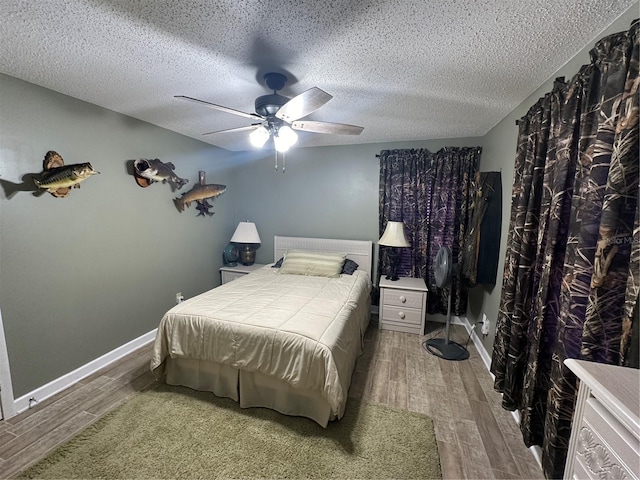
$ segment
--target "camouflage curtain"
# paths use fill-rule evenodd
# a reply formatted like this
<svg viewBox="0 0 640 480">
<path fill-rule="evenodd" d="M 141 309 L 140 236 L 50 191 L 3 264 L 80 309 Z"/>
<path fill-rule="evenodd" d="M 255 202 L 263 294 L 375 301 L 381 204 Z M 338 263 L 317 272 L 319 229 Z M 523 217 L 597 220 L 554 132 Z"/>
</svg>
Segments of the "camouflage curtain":
<svg viewBox="0 0 640 480">
<path fill-rule="evenodd" d="M 611 35 L 599 41 L 591 52 L 591 61 L 568 83 L 558 78 L 552 91 L 537 102 L 520 121 L 503 285 L 491 369 L 495 376 L 495 388 L 503 394 L 503 408 L 520 411 L 522 435 L 527 446 L 542 445 L 543 469 L 547 478 L 560 478 L 564 471 L 577 385 L 575 377 L 564 365 L 565 358 L 576 358 L 609 364 L 629 365 L 629 344 L 633 328 L 634 308 L 638 298 L 640 275 L 640 227 L 638 201 L 639 178 L 638 171 L 638 62 L 639 48 L 638 21 L 634 21 L 629 31 Z"/>
<path fill-rule="evenodd" d="M 460 148 L 446 147 L 433 154 L 426 149 L 388 150 L 380 152 L 379 232 L 381 236 L 388 221 L 402 221 L 405 225 L 405 232 L 411 247 L 403 250 L 398 275 L 424 278 L 430 291 L 427 309 L 429 313 L 447 313 L 447 294 L 436 288 L 433 272 L 433 263 L 438 250 L 443 245 L 452 248 L 455 264 L 460 262 L 463 251 L 461 247 L 470 219 L 470 206 L 472 199 L 471 185 L 477 171 L 481 152 L 480 148 Z M 467 289 L 457 276 L 452 284 L 452 315 L 462 315 L 466 312 L 467 300 Z M 388 272 L 390 247 L 381 247 L 378 262 L 378 273 Z"/>
</svg>

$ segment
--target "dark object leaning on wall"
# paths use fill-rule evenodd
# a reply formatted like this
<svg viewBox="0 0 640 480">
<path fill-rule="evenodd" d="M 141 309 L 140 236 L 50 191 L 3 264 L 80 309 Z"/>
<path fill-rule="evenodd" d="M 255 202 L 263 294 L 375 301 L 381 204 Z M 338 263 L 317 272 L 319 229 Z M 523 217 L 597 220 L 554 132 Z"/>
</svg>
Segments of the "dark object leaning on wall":
<svg viewBox="0 0 640 480">
<path fill-rule="evenodd" d="M 476 186 L 472 208 L 472 221 L 464 243 L 463 261 L 461 274 L 464 282 L 468 287 L 473 287 L 479 284 L 486 284 L 495 285 L 497 274 L 502 219 L 502 195 L 501 172 L 478 172 L 474 182 Z"/>
</svg>

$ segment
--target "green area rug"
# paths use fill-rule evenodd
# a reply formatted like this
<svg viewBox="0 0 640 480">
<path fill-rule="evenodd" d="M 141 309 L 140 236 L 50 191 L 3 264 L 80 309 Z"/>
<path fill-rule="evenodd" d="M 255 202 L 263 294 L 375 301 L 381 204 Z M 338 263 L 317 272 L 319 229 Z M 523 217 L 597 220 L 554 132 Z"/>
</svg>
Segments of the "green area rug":
<svg viewBox="0 0 640 480">
<path fill-rule="evenodd" d="M 185 388 L 160 385 L 154 389 L 140 393 L 56 450 L 51 455 L 24 472 L 20 478 L 159 478 L 202 479 L 217 478 L 341 478 L 400 478 L 423 479 L 442 478 L 432 420 L 424 415 L 367 404 L 351 398 L 348 402 L 345 417 L 324 429 L 306 418 L 285 416 L 263 408 L 240 409 L 236 402 Z"/>
</svg>

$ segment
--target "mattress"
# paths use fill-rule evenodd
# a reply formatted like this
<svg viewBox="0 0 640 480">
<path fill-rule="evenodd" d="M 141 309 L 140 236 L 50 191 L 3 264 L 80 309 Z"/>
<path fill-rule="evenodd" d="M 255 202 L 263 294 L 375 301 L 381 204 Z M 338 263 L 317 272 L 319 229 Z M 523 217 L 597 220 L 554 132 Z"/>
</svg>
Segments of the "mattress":
<svg viewBox="0 0 640 480">
<path fill-rule="evenodd" d="M 366 272 L 357 270 L 353 275 L 342 275 L 338 278 L 280 274 L 277 269 L 266 266 L 256 271 L 176 305 L 162 317 L 156 336 L 151 364 L 151 369 L 158 378 L 165 377 L 165 359 L 194 359 L 228 366 L 245 372 L 254 372 L 278 379 L 296 389 L 317 391 L 331 407 L 334 416 L 340 417 L 343 412 L 355 360 L 362 351 L 364 333 L 368 325 L 371 282 Z"/>
</svg>

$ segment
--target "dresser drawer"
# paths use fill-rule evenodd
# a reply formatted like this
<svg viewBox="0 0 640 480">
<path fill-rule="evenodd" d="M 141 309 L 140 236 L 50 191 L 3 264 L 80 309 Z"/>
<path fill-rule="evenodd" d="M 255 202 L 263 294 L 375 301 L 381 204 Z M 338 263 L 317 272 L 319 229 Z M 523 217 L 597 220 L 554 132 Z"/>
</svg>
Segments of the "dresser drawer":
<svg viewBox="0 0 640 480">
<path fill-rule="evenodd" d="M 605 478 L 631 478 L 638 478 L 633 472 L 640 463 L 640 454 L 638 441 L 628 429 L 606 410 L 596 398 L 590 397 L 586 402 L 582 426 L 578 433 L 577 458 L 584 468 L 589 471 L 589 476 Z"/>
<path fill-rule="evenodd" d="M 577 480 L 600 480 L 599 476 L 593 472 L 583 463 L 586 460 L 582 457 L 578 456 L 575 460 L 573 467 L 573 474 L 572 479 Z"/>
<path fill-rule="evenodd" d="M 576 376 L 579 382 L 571 434 L 563 479 L 589 478 L 602 479 L 639 479 L 640 475 L 640 388 L 640 371 L 633 368 L 575 359 L 565 359 L 564 363 Z"/>
<path fill-rule="evenodd" d="M 422 309 L 405 308 L 388 305 L 384 305 L 382 311 L 382 321 L 385 322 L 387 321 L 404 323 L 418 326 L 422 324 Z"/>
<path fill-rule="evenodd" d="M 382 300 L 385 306 L 391 305 L 421 309 L 423 304 L 423 299 L 424 293 L 405 290 L 384 289 L 384 297 Z"/>
</svg>

